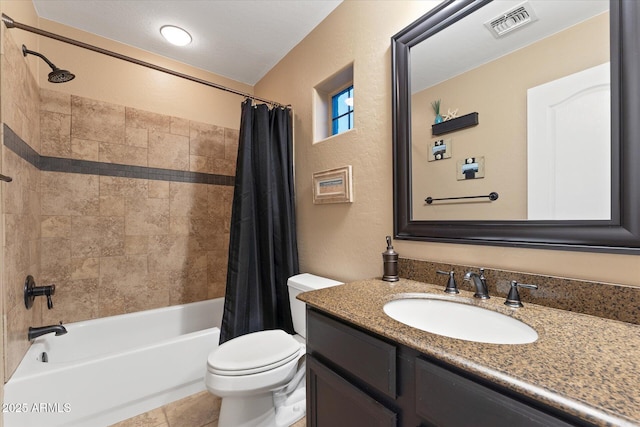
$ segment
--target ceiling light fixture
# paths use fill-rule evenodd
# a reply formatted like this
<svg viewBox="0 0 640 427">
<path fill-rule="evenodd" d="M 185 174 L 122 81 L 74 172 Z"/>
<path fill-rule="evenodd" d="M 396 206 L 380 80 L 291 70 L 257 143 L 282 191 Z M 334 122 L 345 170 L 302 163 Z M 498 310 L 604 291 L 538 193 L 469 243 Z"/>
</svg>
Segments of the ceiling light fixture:
<svg viewBox="0 0 640 427">
<path fill-rule="evenodd" d="M 183 46 L 187 45 L 191 43 L 192 39 L 191 35 L 185 30 L 179 27 L 171 25 L 165 25 L 160 28 L 160 32 L 162 35 L 168 42 L 177 46 Z"/>
</svg>

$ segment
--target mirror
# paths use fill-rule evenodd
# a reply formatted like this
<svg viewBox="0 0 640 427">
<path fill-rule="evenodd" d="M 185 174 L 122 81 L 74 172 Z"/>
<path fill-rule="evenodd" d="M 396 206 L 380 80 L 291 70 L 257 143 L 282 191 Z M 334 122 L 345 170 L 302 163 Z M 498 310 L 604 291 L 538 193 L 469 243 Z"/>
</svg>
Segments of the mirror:
<svg viewBox="0 0 640 427">
<path fill-rule="evenodd" d="M 610 72 L 608 0 L 501 0 L 492 2 L 434 35 L 410 48 L 411 130 L 412 164 L 412 218 L 420 220 L 447 220 L 610 219 Z M 436 112 L 431 108 L 435 100 L 440 100 L 442 115 L 477 113 L 482 124 L 437 135 L 431 135 Z M 427 203 L 424 198 L 462 197 L 492 192 L 499 194 L 498 201 L 457 199 Z M 478 173 L 462 174 L 461 167 L 473 168 L 461 162 L 472 157 L 478 159 Z M 511 15 L 520 25 L 505 26 L 502 17 Z M 459 119 L 441 125 L 457 125 Z"/>
<path fill-rule="evenodd" d="M 580 208 L 569 214 L 532 213 L 528 206 L 537 207 L 539 198 L 528 199 L 528 182 L 527 173 L 512 180 L 520 182 L 514 190 L 504 189 L 495 202 L 485 199 L 457 199 L 425 203 L 425 197 L 441 198 L 489 195 L 513 175 L 499 173 L 517 163 L 516 170 L 530 169 L 527 151 L 521 148 L 515 163 L 513 154 L 500 155 L 500 149 L 492 151 L 493 140 L 503 137 L 489 132 L 491 122 L 508 112 L 496 112 L 483 106 L 481 100 L 466 95 L 474 91 L 457 80 L 453 91 L 439 90 L 452 80 L 452 73 L 439 75 L 439 71 L 448 67 L 447 60 L 428 53 L 426 62 L 431 61 L 431 70 L 414 77 L 413 64 L 425 61 L 418 58 L 420 49 L 439 40 L 437 51 L 456 52 L 453 47 L 456 41 L 471 44 L 468 33 L 453 37 L 454 29 L 477 14 L 484 23 L 483 8 L 492 6 L 490 0 L 445 1 L 392 38 L 393 87 L 394 211 L 394 234 L 399 239 L 549 248 L 630 253 L 640 253 L 640 173 L 634 164 L 640 161 L 640 127 L 635 119 L 640 111 L 638 76 L 640 72 L 639 43 L 633 36 L 640 18 L 640 7 L 633 2 L 610 1 L 608 18 L 610 30 L 608 47 L 610 65 L 605 65 L 610 71 L 610 98 L 598 98 L 610 100 L 610 111 L 606 120 L 610 127 L 610 140 L 605 151 L 604 169 L 611 180 L 605 184 L 606 201 L 596 203 L 606 209 L 593 215 Z M 435 114 L 430 103 L 441 99 L 444 113 L 464 105 L 458 116 L 477 113 L 475 118 L 443 122 L 445 129 L 453 127 L 455 131 L 435 136 L 432 125 Z M 434 144 L 441 139 L 453 147 L 453 156 L 437 161 L 429 161 L 425 158 L 441 151 Z M 423 77 L 432 81 L 423 86 L 438 89 L 419 102 L 412 102 L 412 95 L 423 91 L 418 82 Z M 427 169 L 445 168 L 448 175 L 435 175 L 419 183 L 415 178 Z M 531 105 L 517 113 L 526 131 L 539 129 L 538 125 L 533 126 L 526 115 Z M 507 138 L 511 144 L 516 139 L 525 146 L 529 136 L 522 131 Z M 479 174 L 484 167 L 485 178 L 463 181 L 467 172 Z M 525 91 L 546 85 L 548 79 L 525 84 Z M 590 183 L 568 191 L 572 193 L 593 189 Z M 469 79 L 476 87 L 488 84 L 484 79 Z M 603 63 L 601 55 L 592 61 L 588 68 Z M 513 36 L 521 36 L 527 31 L 523 28 L 513 31 Z M 547 64 L 545 74 L 553 74 L 556 68 Z M 523 94 L 519 104 L 528 103 L 528 94 Z M 453 72 L 455 80 L 468 71 Z M 564 72 L 549 79 L 558 80 L 568 73 Z M 567 74 L 577 74 L 581 71 L 575 68 Z M 489 49 L 481 47 L 472 50 L 485 52 Z M 423 126 L 422 135 L 416 128 Z"/>
</svg>

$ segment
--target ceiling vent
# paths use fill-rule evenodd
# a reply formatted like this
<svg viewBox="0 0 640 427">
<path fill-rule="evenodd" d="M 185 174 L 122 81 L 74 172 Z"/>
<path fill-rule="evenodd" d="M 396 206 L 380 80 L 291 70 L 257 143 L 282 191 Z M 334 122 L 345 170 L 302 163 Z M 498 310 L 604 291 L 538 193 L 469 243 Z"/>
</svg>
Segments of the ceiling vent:
<svg viewBox="0 0 640 427">
<path fill-rule="evenodd" d="M 530 4 L 527 1 L 517 6 L 488 21 L 484 24 L 494 36 L 494 37 L 499 38 L 504 36 L 515 29 L 520 28 L 537 20 L 538 19 Z"/>
</svg>

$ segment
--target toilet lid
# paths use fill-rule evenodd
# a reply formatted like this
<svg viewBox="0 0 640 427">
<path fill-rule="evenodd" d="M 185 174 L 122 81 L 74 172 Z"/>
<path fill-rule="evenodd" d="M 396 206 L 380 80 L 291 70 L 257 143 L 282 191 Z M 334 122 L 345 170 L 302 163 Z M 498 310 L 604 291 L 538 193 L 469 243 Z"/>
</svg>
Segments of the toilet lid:
<svg viewBox="0 0 640 427">
<path fill-rule="evenodd" d="M 233 339 L 224 343 L 211 353 L 208 358 L 208 370 L 215 374 L 234 376 L 253 374 L 276 368 L 296 358 L 302 345 L 290 335 L 281 330 L 269 330 L 247 334 Z"/>
</svg>

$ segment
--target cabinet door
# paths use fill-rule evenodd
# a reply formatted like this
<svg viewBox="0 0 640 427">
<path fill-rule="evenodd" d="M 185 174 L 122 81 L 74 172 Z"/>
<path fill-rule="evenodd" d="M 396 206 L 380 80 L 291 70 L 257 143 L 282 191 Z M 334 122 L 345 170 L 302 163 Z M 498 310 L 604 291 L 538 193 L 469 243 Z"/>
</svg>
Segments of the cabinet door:
<svg viewBox="0 0 640 427">
<path fill-rule="evenodd" d="M 352 375 L 393 399 L 396 399 L 396 387 L 397 383 L 396 372 L 396 346 L 385 342 L 380 339 L 357 330 L 343 323 L 330 318 L 312 310 L 307 310 L 307 352 L 322 360 L 339 368 L 335 369 Z"/>
<path fill-rule="evenodd" d="M 435 426 L 444 427 L 535 427 L 568 427 L 572 425 L 565 422 L 521 402 L 513 399 L 441 367 L 419 358 L 416 362 L 416 411 L 421 418 Z"/>
<path fill-rule="evenodd" d="M 357 388 L 311 356 L 307 355 L 307 421 L 308 427 L 355 427 L 359 426 L 376 427 L 397 427 L 397 414 Z"/>
</svg>

